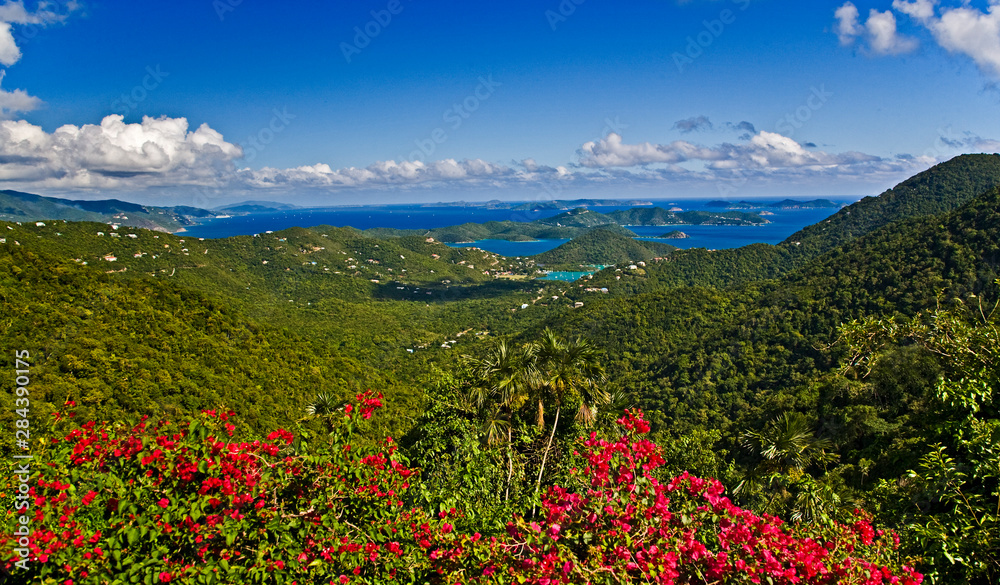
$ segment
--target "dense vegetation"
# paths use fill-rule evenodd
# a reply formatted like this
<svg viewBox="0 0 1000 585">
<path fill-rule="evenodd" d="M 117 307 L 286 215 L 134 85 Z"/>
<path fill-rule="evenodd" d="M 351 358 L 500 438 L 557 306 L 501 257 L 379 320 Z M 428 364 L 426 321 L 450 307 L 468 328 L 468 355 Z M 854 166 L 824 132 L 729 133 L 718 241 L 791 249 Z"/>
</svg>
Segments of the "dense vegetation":
<svg viewBox="0 0 1000 585">
<path fill-rule="evenodd" d="M 995 583 L 1000 577 L 1000 414 L 995 399 L 1000 363 L 1000 187 L 1000 155 L 961 156 L 845 209 L 777 246 L 665 252 L 603 228 L 544 226 L 588 231 L 544 257 L 511 259 L 471 248 L 449 248 L 425 233 L 376 238 L 374 233 L 326 226 L 212 241 L 90 223 L 5 224 L 0 230 L 0 275 L 4 355 L 30 349 L 32 453 L 54 467 L 35 466 L 33 524 L 51 550 L 32 551 L 41 582 L 321 582 L 530 582 L 534 583 L 723 582 L 906 582 L 913 567 L 932 583 Z M 588 264 L 596 252 L 620 264 L 572 285 L 531 280 L 539 266 Z M 11 375 L 0 381 L 3 425 L 15 425 L 18 391 Z M 371 421 L 346 416 L 378 401 L 387 412 Z M 726 547 L 735 531 L 757 540 L 761 548 Z M 224 468 L 255 482 L 220 487 Z M 48 427 L 69 400 L 76 415 Z M 16 476 L 0 491 L 12 510 Z M 172 421 L 168 427 L 139 422 L 141 414 Z M 2 445 L 9 466 L 15 447 L 9 435 Z M 235 411 L 227 420 L 197 413 Z"/>
<path fill-rule="evenodd" d="M 600 228 L 589 231 L 583 235 L 544 253 L 534 256 L 536 263 L 550 269 L 557 266 L 565 266 L 575 269 L 586 266 L 613 264 L 618 265 L 628 265 L 632 262 L 650 262 L 657 258 L 662 259 L 678 248 L 661 242 L 637 240 L 631 237 L 621 235 L 614 231 Z"/>
</svg>

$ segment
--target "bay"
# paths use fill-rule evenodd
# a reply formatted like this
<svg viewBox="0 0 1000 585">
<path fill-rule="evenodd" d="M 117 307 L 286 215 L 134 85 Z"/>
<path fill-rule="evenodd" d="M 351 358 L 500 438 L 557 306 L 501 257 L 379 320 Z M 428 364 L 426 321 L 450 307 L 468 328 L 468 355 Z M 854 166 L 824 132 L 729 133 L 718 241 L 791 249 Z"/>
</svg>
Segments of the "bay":
<svg viewBox="0 0 1000 585">
<path fill-rule="evenodd" d="M 532 221 L 557 215 L 564 210 L 519 211 L 476 207 L 413 205 L 384 205 L 298 209 L 212 219 L 186 229 L 185 234 L 192 237 L 219 238 L 276 231 L 292 227 L 310 227 L 320 225 L 366 229 L 377 227 L 408 229 L 426 229 L 450 226 L 470 222 L 481 223 L 489 221 Z M 711 249 L 735 248 L 754 243 L 777 244 L 804 227 L 825 220 L 840 208 L 767 208 L 769 223 L 761 226 L 723 226 L 701 225 L 653 226 L 626 226 L 642 240 L 661 241 L 684 249 L 700 247 Z M 550 250 L 568 241 L 561 239 L 515 242 L 488 239 L 469 243 L 449 244 L 454 247 L 477 247 L 506 256 L 530 256 Z M 698 200 L 654 201 L 654 205 L 666 208 L 677 206 L 685 210 L 722 211 L 705 205 L 709 199 Z M 674 230 L 680 230 L 691 237 L 683 239 L 664 239 L 657 237 Z M 631 207 L 627 206 L 591 207 L 602 214 Z M 826 198 L 841 204 L 857 201 L 857 197 Z M 757 208 L 751 212 L 765 211 Z"/>
</svg>

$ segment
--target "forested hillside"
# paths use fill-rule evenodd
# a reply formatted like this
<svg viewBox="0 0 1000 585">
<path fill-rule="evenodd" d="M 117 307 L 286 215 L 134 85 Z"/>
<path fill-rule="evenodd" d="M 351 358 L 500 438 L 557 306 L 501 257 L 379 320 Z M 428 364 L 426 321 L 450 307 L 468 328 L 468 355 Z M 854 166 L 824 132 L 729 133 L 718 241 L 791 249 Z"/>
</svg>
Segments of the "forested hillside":
<svg viewBox="0 0 1000 585">
<path fill-rule="evenodd" d="M 475 248 L 450 248 L 427 234 L 386 234 L 322 226 L 213 241 L 86 222 L 0 223 L 0 294 L 3 352 L 30 351 L 32 448 L 54 463 L 37 486 L 43 503 L 86 526 L 114 560 L 85 562 L 68 545 L 39 552 L 103 575 L 126 571 L 138 581 L 224 582 L 228 579 L 347 578 L 349 582 L 434 582 L 441 575 L 480 582 L 587 582 L 583 574 L 602 574 L 615 583 L 648 582 L 668 569 L 687 580 L 813 582 L 821 565 L 834 583 L 896 576 L 915 584 L 911 566 L 935 583 L 993 583 L 1000 579 L 998 419 L 1000 260 L 1000 155 L 965 155 L 931 169 L 874 198 L 862 200 L 777 246 L 755 245 L 730 251 L 674 250 L 593 225 L 591 212 L 566 215 L 586 225 L 573 241 L 535 258 L 506 258 Z M 597 257 L 620 263 L 578 284 L 533 280 L 539 268 L 594 264 Z M 213 516 L 212 548 L 174 540 L 161 513 L 176 523 Z M 759 549 L 725 548 L 731 535 L 780 530 L 789 532 Z M 14 424 L 17 395 L 13 377 L 0 381 L 4 425 Z M 189 432 L 157 437 L 163 427 L 133 426 L 141 415 L 172 420 Z M 57 473 L 73 474 L 81 490 L 60 500 Z M 219 493 L 223 458 L 242 491 Z M 647 564 L 613 556 L 641 541 Z M 51 565 L 46 579 L 81 579 L 63 565 Z M 258 539 L 285 526 L 305 536 Z M 621 488 L 645 494 L 631 511 Z M 334 534 L 352 547 L 334 555 Z M 117 507 L 122 498 L 136 498 L 136 511 Z M 12 510 L 12 482 L 0 495 Z M 107 512 L 85 516 L 95 500 Z M 9 435 L 3 452 L 16 451 Z"/>
<path fill-rule="evenodd" d="M 826 220 L 797 232 L 777 246 L 762 244 L 710 252 L 700 249 L 682 251 L 672 255 L 671 262 L 662 264 L 639 279 L 626 280 L 618 290 L 627 294 L 674 286 L 725 286 L 745 284 L 763 278 L 772 278 L 785 274 L 846 242 L 897 221 L 915 217 L 925 217 L 955 209 L 1000 183 L 1000 155 L 994 154 L 960 155 L 919 174 L 876 197 L 868 197 L 842 209 Z M 604 273 L 602 283 L 608 283 L 616 275 Z"/>
</svg>

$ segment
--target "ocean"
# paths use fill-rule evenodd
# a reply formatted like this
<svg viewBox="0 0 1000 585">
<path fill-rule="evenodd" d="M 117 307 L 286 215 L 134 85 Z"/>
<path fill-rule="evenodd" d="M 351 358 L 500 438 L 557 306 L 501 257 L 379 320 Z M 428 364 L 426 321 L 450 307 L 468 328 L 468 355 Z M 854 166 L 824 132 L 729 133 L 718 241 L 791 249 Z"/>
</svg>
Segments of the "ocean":
<svg viewBox="0 0 1000 585">
<path fill-rule="evenodd" d="M 442 227 L 471 222 L 480 223 L 488 221 L 532 221 L 557 215 L 564 210 L 549 210 L 530 212 L 472 207 L 413 205 L 386 205 L 377 206 L 300 209 L 212 219 L 186 229 L 185 237 L 220 238 L 282 230 L 291 227 L 310 227 L 319 225 L 346 226 L 362 229 L 381 227 L 408 229 L 424 229 Z M 820 222 L 836 212 L 840 208 L 792 209 L 767 208 L 773 215 L 765 216 L 771 223 L 761 226 L 695 226 L 691 225 L 656 227 L 628 226 L 641 239 L 665 242 L 681 248 L 703 247 L 710 249 L 734 248 L 754 243 L 777 244 L 803 227 Z M 477 247 L 506 256 L 530 256 L 555 248 L 567 240 L 544 240 L 529 242 L 512 242 L 501 240 L 483 240 L 476 242 L 452 245 L 456 247 Z M 679 207 L 685 210 L 721 211 L 704 205 L 711 200 L 654 201 L 654 205 L 666 208 Z M 682 231 L 691 237 L 684 239 L 660 239 L 656 237 L 675 229 Z M 599 206 L 590 208 L 603 213 L 630 207 L 626 206 Z M 847 205 L 859 198 L 826 198 Z"/>
</svg>

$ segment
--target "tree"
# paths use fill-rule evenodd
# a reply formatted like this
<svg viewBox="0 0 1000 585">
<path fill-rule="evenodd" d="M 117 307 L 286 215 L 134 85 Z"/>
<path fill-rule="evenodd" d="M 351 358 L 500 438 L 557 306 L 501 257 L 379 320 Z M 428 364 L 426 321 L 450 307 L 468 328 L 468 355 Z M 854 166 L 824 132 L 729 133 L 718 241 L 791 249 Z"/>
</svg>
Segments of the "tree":
<svg viewBox="0 0 1000 585">
<path fill-rule="evenodd" d="M 743 446 L 763 459 L 735 489 L 734 493 L 744 493 L 765 489 L 771 492 L 764 509 L 773 512 L 772 505 L 777 497 L 781 496 L 780 501 L 794 501 L 792 508 L 792 518 L 817 518 L 838 507 L 843 499 L 829 483 L 817 481 L 805 471 L 814 464 L 825 465 L 836 460 L 838 456 L 830 452 L 834 444 L 829 440 L 816 437 L 804 415 L 794 412 L 785 412 L 767 423 L 762 430 L 745 432 L 741 437 Z M 793 484 L 798 493 L 793 496 L 789 489 Z"/>
<path fill-rule="evenodd" d="M 598 404 L 607 402 L 609 396 L 598 386 L 604 379 L 604 369 L 600 361 L 600 354 L 593 345 L 579 337 L 569 342 L 562 339 L 550 329 L 546 328 L 537 344 L 537 368 L 541 378 L 535 392 L 538 408 L 536 421 L 540 429 L 544 427 L 544 406 L 547 399 L 555 403 L 556 411 L 551 431 L 545 448 L 536 483 L 536 499 L 540 491 L 542 478 L 546 463 L 557 428 L 562 407 L 570 398 L 577 398 L 580 403 L 577 414 L 577 421 L 592 423 L 596 416 L 595 409 Z"/>
<path fill-rule="evenodd" d="M 505 500 L 509 500 L 511 479 L 513 475 L 513 446 L 512 427 L 514 412 L 527 400 L 527 389 L 537 375 L 534 362 L 536 349 L 531 345 L 518 349 L 513 347 L 504 339 L 495 342 L 481 358 L 465 357 L 477 381 L 466 390 L 469 401 L 478 409 L 483 425 L 483 433 L 488 444 L 496 444 L 506 435 L 508 470 Z"/>
<path fill-rule="evenodd" d="M 882 501 L 884 515 L 904 525 L 911 538 L 912 554 L 921 558 L 930 582 L 996 583 L 1000 577 L 1000 410 L 995 393 L 1000 384 L 1000 330 L 996 305 L 990 310 L 977 298 L 972 308 L 959 301 L 954 308 L 940 308 L 905 322 L 888 319 L 869 319 L 850 323 L 840 332 L 852 350 L 851 367 L 870 370 L 893 344 L 916 343 L 939 357 L 944 370 L 932 397 L 937 422 L 922 431 L 926 450 L 918 466 L 896 481 L 881 481 L 876 494 Z"/>
</svg>

